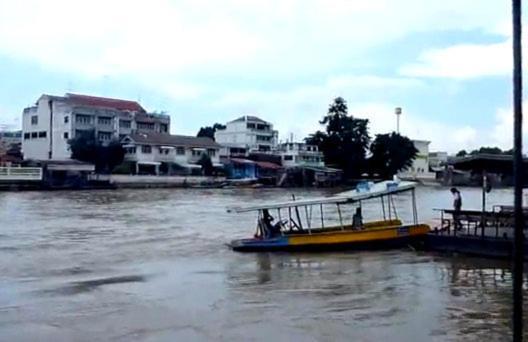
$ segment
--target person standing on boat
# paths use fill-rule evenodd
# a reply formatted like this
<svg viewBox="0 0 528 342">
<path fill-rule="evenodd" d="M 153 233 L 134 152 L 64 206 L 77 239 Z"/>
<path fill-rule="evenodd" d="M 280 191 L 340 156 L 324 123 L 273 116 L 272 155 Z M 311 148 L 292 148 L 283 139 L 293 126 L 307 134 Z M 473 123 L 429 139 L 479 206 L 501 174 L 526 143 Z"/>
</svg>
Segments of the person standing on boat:
<svg viewBox="0 0 528 342">
<path fill-rule="evenodd" d="M 462 206 L 462 198 L 460 192 L 457 188 L 453 187 L 450 190 L 453 196 L 453 207 L 454 211 L 453 216 L 453 220 L 455 229 L 462 229 L 459 217 Z"/>
</svg>

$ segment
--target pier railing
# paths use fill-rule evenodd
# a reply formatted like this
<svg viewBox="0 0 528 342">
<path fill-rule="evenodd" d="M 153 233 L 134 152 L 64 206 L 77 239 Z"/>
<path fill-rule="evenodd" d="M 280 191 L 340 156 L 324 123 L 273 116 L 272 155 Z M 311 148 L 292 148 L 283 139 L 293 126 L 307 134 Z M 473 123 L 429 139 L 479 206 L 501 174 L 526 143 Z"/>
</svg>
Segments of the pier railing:
<svg viewBox="0 0 528 342">
<path fill-rule="evenodd" d="M 513 235 L 513 214 L 505 210 L 501 211 L 488 211 L 484 212 L 475 210 L 464 210 L 458 211 L 447 209 L 434 209 L 440 212 L 440 226 L 434 228 L 433 233 L 442 235 L 463 236 L 470 236 L 486 238 L 511 238 Z M 525 211 L 525 222 L 528 222 L 528 213 Z"/>
<path fill-rule="evenodd" d="M 38 181 L 42 180 L 42 168 L 34 167 L 0 167 L 0 181 Z"/>
</svg>

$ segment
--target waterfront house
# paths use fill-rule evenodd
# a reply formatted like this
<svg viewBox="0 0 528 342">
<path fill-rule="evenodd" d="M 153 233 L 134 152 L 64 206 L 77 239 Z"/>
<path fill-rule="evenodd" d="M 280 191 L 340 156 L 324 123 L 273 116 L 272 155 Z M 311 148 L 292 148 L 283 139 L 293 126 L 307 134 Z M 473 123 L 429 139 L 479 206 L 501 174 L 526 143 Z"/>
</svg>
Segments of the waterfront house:
<svg viewBox="0 0 528 342">
<path fill-rule="evenodd" d="M 322 152 L 318 150 L 318 147 L 314 145 L 309 145 L 304 143 L 294 142 L 286 142 L 278 145 L 277 152 L 281 157 L 282 165 L 286 168 L 307 166 L 318 167 L 324 167 L 324 156 Z"/>
<path fill-rule="evenodd" d="M 169 134 L 170 117 L 164 114 L 148 113 L 138 102 L 125 100 L 67 93 L 63 96 L 42 95 L 33 106 L 28 107 L 23 110 L 22 127 L 22 147 L 24 159 L 45 160 L 71 160 L 71 154 L 68 141 L 88 131 L 94 131 L 96 137 L 101 143 L 105 144 L 115 139 L 120 139 L 135 132 L 154 132 L 162 134 Z"/>
<path fill-rule="evenodd" d="M 178 135 L 173 135 L 155 132 L 139 132 L 125 136 L 121 141 L 125 150 L 125 161 L 129 163 L 131 167 L 129 173 L 138 174 L 168 175 L 181 174 L 201 174 L 202 168 L 199 163 L 204 155 L 208 156 L 212 163 L 213 167 L 218 168 L 224 167 L 219 160 L 219 155 L 220 145 L 211 139 L 206 137 L 198 137 Z"/>
<path fill-rule="evenodd" d="M 282 167 L 275 163 L 268 161 L 251 160 L 242 158 L 231 158 L 224 161 L 228 178 L 235 179 L 258 180 L 260 183 L 268 185 L 276 185 L 276 184 L 282 173 Z"/>
<path fill-rule="evenodd" d="M 278 132 L 272 128 L 274 125 L 255 116 L 243 116 L 226 123 L 225 128 L 216 130 L 215 135 L 215 141 L 223 146 L 220 152 L 221 156 L 226 158 L 233 157 L 245 158 L 252 152 L 272 152 L 277 147 L 277 142 Z"/>
</svg>

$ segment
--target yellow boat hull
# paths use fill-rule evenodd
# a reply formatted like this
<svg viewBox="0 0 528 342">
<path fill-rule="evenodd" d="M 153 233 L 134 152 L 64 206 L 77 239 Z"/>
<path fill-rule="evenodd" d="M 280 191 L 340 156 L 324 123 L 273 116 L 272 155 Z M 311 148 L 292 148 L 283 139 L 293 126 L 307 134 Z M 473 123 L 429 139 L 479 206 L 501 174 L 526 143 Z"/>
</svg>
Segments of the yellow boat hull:
<svg viewBox="0 0 528 342">
<path fill-rule="evenodd" d="M 267 239 L 245 239 L 232 241 L 230 245 L 234 250 L 241 251 L 262 251 L 285 250 L 326 250 L 349 249 L 363 249 L 401 247 L 413 242 L 420 241 L 430 231 L 430 227 L 424 224 L 412 225 L 394 225 L 376 222 L 378 223 L 369 225 L 365 224 L 366 228 L 359 230 L 354 230 L 347 227 L 341 228 L 314 229 L 310 231 L 305 230 L 301 233 L 293 232 Z"/>
</svg>

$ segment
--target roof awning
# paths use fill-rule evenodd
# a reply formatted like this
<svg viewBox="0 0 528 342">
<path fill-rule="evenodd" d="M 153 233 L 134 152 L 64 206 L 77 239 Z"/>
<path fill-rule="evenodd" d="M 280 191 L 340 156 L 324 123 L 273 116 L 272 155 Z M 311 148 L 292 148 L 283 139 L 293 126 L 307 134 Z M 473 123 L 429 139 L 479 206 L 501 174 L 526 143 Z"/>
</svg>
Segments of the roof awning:
<svg viewBox="0 0 528 342">
<path fill-rule="evenodd" d="M 164 146 L 160 146 L 161 148 L 166 149 L 175 149 L 175 147 L 173 146 L 168 146 L 162 145 Z"/>
<path fill-rule="evenodd" d="M 236 164 L 255 164 L 255 162 L 250 160 L 239 158 L 230 158 L 229 161 Z"/>
<path fill-rule="evenodd" d="M 201 165 L 193 164 L 188 164 L 184 163 L 186 164 L 177 164 L 185 168 L 194 169 L 201 169 Z"/>
<path fill-rule="evenodd" d="M 137 164 L 144 165 L 161 165 L 161 163 L 159 162 L 143 161 L 137 161 Z"/>
<path fill-rule="evenodd" d="M 213 163 L 213 167 L 223 168 L 225 165 L 221 163 Z"/>
<path fill-rule="evenodd" d="M 281 168 L 281 166 L 271 162 L 261 161 L 255 161 L 256 164 L 260 167 L 266 169 L 271 169 L 276 170 Z"/>
<path fill-rule="evenodd" d="M 47 164 L 47 169 L 51 171 L 84 171 L 91 172 L 95 171 L 95 165 L 91 164 Z"/>
</svg>

